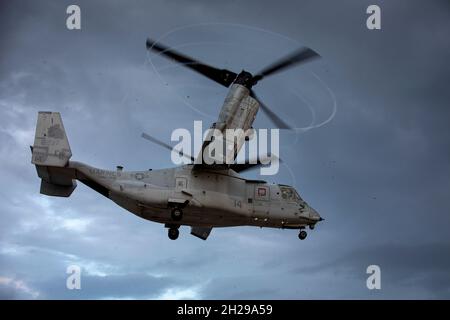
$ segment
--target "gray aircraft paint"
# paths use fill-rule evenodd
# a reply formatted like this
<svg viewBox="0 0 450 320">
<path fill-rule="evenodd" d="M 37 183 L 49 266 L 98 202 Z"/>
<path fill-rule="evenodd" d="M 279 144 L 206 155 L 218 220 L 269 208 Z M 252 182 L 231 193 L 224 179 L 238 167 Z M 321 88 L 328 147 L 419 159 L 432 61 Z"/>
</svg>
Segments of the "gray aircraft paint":
<svg viewBox="0 0 450 320">
<path fill-rule="evenodd" d="M 247 180 L 230 168 L 209 168 L 204 166 L 199 168 L 192 164 L 173 168 L 150 171 L 124 171 L 120 168 L 114 171 L 95 168 L 83 163 L 69 160 L 71 152 L 60 114 L 56 112 L 39 112 L 37 124 L 35 142 L 32 148 L 32 163 L 36 165 L 38 176 L 42 179 L 40 193 L 52 196 L 69 196 L 76 187 L 75 179 L 80 181 L 113 201 L 125 209 L 142 218 L 164 224 L 168 227 L 187 225 L 192 227 L 191 233 L 203 239 L 207 238 L 212 228 L 244 225 L 277 228 L 301 228 L 308 225 L 313 226 L 321 219 L 317 212 L 299 198 L 290 202 L 282 198 L 279 185 L 270 185 L 263 181 Z M 170 212 L 175 206 L 183 209 L 183 217 L 181 221 L 173 221 Z M 224 109 L 230 107 L 225 102 Z"/>
</svg>

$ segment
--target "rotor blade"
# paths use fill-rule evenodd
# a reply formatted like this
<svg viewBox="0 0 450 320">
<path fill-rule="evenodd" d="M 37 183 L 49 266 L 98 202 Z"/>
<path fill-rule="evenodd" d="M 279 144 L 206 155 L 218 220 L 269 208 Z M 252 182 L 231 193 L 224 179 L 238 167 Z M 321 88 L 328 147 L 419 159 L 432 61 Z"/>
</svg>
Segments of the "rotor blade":
<svg viewBox="0 0 450 320">
<path fill-rule="evenodd" d="M 243 164 L 232 164 L 230 165 L 230 169 L 231 169 L 238 173 L 249 170 L 254 169 L 257 167 L 261 166 L 261 164 L 259 163 L 255 164 L 245 163 Z"/>
<path fill-rule="evenodd" d="M 145 139 L 150 141 L 167 149 L 171 151 L 174 151 L 179 153 L 179 155 L 189 159 L 193 162 L 196 160 L 191 156 L 178 150 L 163 142 L 143 132 L 141 136 Z"/>
<path fill-rule="evenodd" d="M 281 59 L 276 62 L 265 68 L 253 78 L 257 81 L 267 76 L 281 71 L 287 68 L 296 64 L 303 63 L 309 60 L 320 57 L 321 56 L 310 48 L 303 48 Z"/>
<path fill-rule="evenodd" d="M 282 129 L 290 129 L 288 130 L 294 129 L 289 125 L 276 114 L 257 97 L 253 90 L 251 90 L 250 95 L 259 102 L 260 106 L 260 108 L 271 121 L 275 124 L 277 128 Z"/>
<path fill-rule="evenodd" d="M 237 74 L 231 71 L 224 69 L 219 69 L 200 62 L 190 57 L 177 52 L 176 51 L 158 43 L 150 39 L 147 39 L 146 44 L 147 49 L 155 51 L 178 62 L 191 69 L 222 85 L 228 88 L 235 78 L 236 78 Z"/>
<path fill-rule="evenodd" d="M 231 169 L 238 173 L 245 171 L 254 169 L 258 167 L 264 166 L 269 164 L 269 161 L 274 160 L 272 159 L 276 156 L 268 155 L 270 156 L 264 157 L 264 161 L 260 161 L 263 159 L 259 158 L 255 161 L 248 161 L 244 163 L 237 163 L 230 165 L 230 169 Z M 281 159 L 276 157 L 280 163 L 281 162 L 283 161 Z"/>
</svg>

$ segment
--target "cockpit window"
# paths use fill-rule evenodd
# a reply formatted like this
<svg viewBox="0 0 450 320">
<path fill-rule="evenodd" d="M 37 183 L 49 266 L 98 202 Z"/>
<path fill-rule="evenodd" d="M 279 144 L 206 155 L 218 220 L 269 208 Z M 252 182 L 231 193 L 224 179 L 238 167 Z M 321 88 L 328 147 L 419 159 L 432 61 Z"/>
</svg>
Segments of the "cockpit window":
<svg viewBox="0 0 450 320">
<path fill-rule="evenodd" d="M 281 195 L 282 199 L 289 201 L 302 201 L 301 197 L 298 194 L 294 188 L 285 186 L 280 186 Z"/>
</svg>

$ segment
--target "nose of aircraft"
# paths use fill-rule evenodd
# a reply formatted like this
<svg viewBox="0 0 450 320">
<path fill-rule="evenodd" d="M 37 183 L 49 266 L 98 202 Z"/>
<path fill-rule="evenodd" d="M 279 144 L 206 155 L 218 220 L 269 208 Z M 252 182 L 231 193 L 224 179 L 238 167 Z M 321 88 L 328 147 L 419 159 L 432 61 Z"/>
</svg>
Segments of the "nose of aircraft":
<svg viewBox="0 0 450 320">
<path fill-rule="evenodd" d="M 316 210 L 310 207 L 309 210 L 309 217 L 311 220 L 318 221 L 322 221 L 324 220 L 319 214 Z"/>
</svg>

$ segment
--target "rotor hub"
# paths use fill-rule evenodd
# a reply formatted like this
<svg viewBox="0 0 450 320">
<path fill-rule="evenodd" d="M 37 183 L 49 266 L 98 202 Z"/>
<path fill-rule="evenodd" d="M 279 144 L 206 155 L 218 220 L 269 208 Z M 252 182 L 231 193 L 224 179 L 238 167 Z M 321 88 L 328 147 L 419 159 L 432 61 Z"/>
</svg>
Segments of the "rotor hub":
<svg viewBox="0 0 450 320">
<path fill-rule="evenodd" d="M 242 85 L 249 89 L 251 89 L 254 84 L 253 75 L 250 73 L 244 70 L 242 70 L 238 75 L 233 83 Z"/>
</svg>

